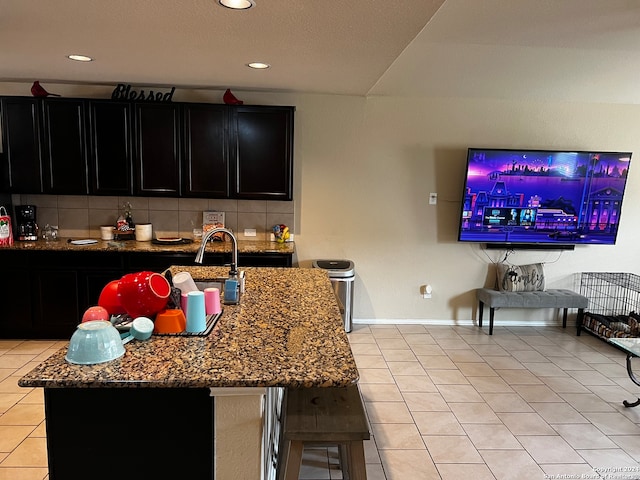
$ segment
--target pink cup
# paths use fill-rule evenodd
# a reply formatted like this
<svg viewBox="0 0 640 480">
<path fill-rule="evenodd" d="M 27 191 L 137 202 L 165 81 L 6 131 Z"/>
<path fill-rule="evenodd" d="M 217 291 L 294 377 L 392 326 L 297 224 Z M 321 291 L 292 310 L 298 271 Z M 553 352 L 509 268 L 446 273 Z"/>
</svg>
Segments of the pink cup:
<svg viewBox="0 0 640 480">
<path fill-rule="evenodd" d="M 221 311 L 220 292 L 218 288 L 212 288 L 207 288 L 204 290 L 205 300 L 205 309 L 207 315 L 212 315 L 220 313 Z"/>
<path fill-rule="evenodd" d="M 186 318 L 187 312 L 187 307 L 188 293 L 182 293 L 181 296 L 181 308 Z"/>
</svg>

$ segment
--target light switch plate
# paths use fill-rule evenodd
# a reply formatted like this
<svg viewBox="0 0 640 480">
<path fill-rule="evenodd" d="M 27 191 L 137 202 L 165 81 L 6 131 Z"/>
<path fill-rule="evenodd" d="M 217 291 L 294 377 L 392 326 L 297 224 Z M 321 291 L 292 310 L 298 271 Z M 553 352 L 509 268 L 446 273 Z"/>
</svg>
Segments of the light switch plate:
<svg viewBox="0 0 640 480">
<path fill-rule="evenodd" d="M 429 198 L 429 204 L 432 205 L 436 205 L 437 203 L 437 193 L 430 193 Z"/>
</svg>

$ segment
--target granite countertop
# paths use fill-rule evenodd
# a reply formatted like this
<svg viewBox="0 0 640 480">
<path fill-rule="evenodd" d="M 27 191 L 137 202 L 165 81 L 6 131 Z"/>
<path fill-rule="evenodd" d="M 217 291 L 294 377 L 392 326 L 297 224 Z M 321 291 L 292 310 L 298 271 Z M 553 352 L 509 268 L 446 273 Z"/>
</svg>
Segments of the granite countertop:
<svg viewBox="0 0 640 480">
<path fill-rule="evenodd" d="M 69 243 L 70 238 L 62 238 L 56 241 L 46 241 L 41 239 L 37 241 L 16 241 L 12 246 L 2 247 L 3 250 L 30 251 L 62 251 L 66 252 L 75 251 L 80 252 L 84 251 L 91 252 L 134 252 L 138 253 L 153 252 L 196 253 L 201 244 L 200 240 L 189 243 L 157 244 L 150 241 L 140 242 L 135 240 L 117 241 L 109 241 L 97 240 L 97 243 L 88 245 L 76 245 Z M 256 241 L 238 240 L 238 249 L 240 253 L 261 253 L 294 254 L 294 242 L 281 243 L 268 241 Z M 212 241 L 207 246 L 206 252 L 226 252 L 231 250 L 231 241 Z"/>
<path fill-rule="evenodd" d="M 194 387 L 252 387 L 281 386 L 294 388 L 319 386 L 323 387 L 344 386 L 357 382 L 358 373 L 327 272 L 321 269 L 246 268 L 246 289 L 239 305 L 225 305 L 223 314 L 211 333 L 205 337 L 178 337 L 156 336 L 145 342 L 133 341 L 125 345 L 126 354 L 117 360 L 92 366 L 72 365 L 65 361 L 66 347 L 55 353 L 19 380 L 19 385 L 26 387 L 73 388 L 108 387 L 123 388 L 158 387 L 163 388 Z M 196 281 L 227 275 L 229 267 L 190 267 L 172 266 L 171 272 L 188 271 Z"/>
</svg>

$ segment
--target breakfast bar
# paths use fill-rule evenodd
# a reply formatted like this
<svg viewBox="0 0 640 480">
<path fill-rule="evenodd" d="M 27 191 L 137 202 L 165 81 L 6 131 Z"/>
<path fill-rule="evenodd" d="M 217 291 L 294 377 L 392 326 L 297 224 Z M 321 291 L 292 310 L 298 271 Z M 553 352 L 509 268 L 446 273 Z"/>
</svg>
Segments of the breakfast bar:
<svg viewBox="0 0 640 480">
<path fill-rule="evenodd" d="M 20 379 L 19 386 L 44 388 L 50 479 L 87 478 L 87 471 L 94 478 L 144 478 L 184 476 L 191 478 L 233 478 L 227 475 L 246 470 L 265 474 L 265 450 L 263 446 L 263 419 L 269 415 L 270 404 L 263 399 L 278 388 L 345 387 L 358 382 L 358 373 L 327 272 L 319 269 L 245 268 L 245 291 L 238 305 L 227 305 L 213 330 L 206 336 L 154 336 L 149 340 L 128 342 L 124 356 L 106 363 L 88 366 L 73 365 L 65 361 L 66 346 Z M 197 282 L 227 275 L 228 267 L 171 266 L 170 272 L 188 271 Z"/>
</svg>

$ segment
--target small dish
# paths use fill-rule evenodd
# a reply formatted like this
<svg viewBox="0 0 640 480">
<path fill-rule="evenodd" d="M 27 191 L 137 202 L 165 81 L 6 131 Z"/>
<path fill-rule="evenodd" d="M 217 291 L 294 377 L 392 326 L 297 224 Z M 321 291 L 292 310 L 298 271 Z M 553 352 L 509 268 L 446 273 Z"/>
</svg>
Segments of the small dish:
<svg viewBox="0 0 640 480">
<path fill-rule="evenodd" d="M 169 237 L 168 239 L 162 238 L 156 238 L 151 241 L 153 244 L 164 245 L 181 245 L 193 243 L 192 239 L 173 237 Z"/>
<path fill-rule="evenodd" d="M 69 240 L 69 243 L 75 245 L 87 245 L 94 244 L 98 243 L 98 240 L 90 239 L 80 239 L 78 240 Z"/>
</svg>

